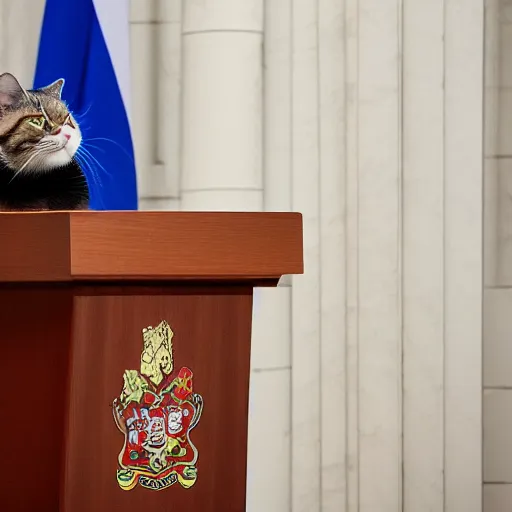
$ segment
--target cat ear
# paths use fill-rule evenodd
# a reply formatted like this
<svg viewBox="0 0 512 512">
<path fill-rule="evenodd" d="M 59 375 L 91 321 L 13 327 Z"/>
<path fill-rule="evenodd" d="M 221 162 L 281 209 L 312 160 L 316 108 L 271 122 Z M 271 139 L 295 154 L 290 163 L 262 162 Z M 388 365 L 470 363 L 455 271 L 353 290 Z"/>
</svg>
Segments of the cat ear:
<svg viewBox="0 0 512 512">
<path fill-rule="evenodd" d="M 47 86 L 40 89 L 43 92 L 55 98 L 60 100 L 62 91 L 65 81 L 62 77 L 51 84 Z"/>
<path fill-rule="evenodd" d="M 21 97 L 26 96 L 26 93 L 17 80 L 11 73 L 5 73 L 0 76 L 0 108 L 8 107 L 13 105 L 17 103 Z"/>
</svg>

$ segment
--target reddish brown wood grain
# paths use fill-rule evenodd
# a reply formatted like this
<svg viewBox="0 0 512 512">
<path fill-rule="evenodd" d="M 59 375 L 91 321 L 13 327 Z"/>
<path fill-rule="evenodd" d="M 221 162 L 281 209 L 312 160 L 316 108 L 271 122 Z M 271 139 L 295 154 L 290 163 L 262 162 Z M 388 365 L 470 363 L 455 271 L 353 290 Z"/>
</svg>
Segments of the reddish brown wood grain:
<svg viewBox="0 0 512 512">
<path fill-rule="evenodd" d="M 276 282 L 283 274 L 299 274 L 303 272 L 302 246 L 302 216 L 294 213 L 192 212 L 40 212 L 36 213 L 0 213 L 0 282 L 68 281 L 77 280 L 125 280 L 166 281 L 187 280 L 266 280 Z"/>
<path fill-rule="evenodd" d="M 159 212 L 111 213 L 107 215 L 78 212 L 71 216 L 72 274 L 78 277 L 103 276 L 125 278 L 129 277 L 148 276 L 198 279 L 216 277 L 251 278 L 279 277 L 284 274 L 302 273 L 302 219 L 300 214 L 219 212 L 213 213 L 191 212 L 175 212 L 163 215 Z"/>
<path fill-rule="evenodd" d="M 0 429 L 2 463 L 0 467 L 0 510 L 8 512 L 31 512 L 35 510 L 59 511 L 59 507 L 64 455 L 64 428 L 68 407 L 69 354 L 72 314 L 72 294 L 66 289 L 56 290 L 0 289 L 0 340 L 1 346 L 0 369 L 1 380 L 0 405 L 1 416 Z"/>
<path fill-rule="evenodd" d="M 56 213 L 51 215 L 27 213 L 0 213 L 0 282 L 7 282 L 24 281 L 28 282 L 41 281 L 64 281 L 70 278 L 70 251 L 69 216 L 64 213 Z"/>
<path fill-rule="evenodd" d="M 152 294 L 124 290 L 82 289 L 75 297 L 71 388 L 68 417 L 62 512 L 80 512 L 121 510 L 128 512 L 144 510 L 204 512 L 245 512 L 246 462 L 252 290 L 248 287 L 233 288 L 190 291 L 186 289 L 154 290 Z M 117 458 L 125 437 L 115 427 L 111 407 L 112 401 L 121 392 L 124 369 L 139 369 L 142 344 L 142 327 L 155 326 L 164 318 L 169 322 L 175 334 L 173 340 L 175 370 L 187 365 L 194 373 L 194 390 L 204 397 L 204 412 L 198 425 L 190 435 L 199 451 L 198 480 L 191 489 L 185 490 L 177 483 L 167 489 L 157 492 L 138 487 L 131 491 L 121 491 L 116 481 Z"/>
</svg>

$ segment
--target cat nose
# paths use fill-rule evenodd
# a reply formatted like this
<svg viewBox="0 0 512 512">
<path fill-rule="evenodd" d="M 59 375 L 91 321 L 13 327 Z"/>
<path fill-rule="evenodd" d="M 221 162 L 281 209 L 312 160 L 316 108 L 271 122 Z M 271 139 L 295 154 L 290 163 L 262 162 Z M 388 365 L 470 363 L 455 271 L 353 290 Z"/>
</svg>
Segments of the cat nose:
<svg viewBox="0 0 512 512">
<path fill-rule="evenodd" d="M 62 131 L 61 127 L 59 127 L 53 132 L 55 136 L 56 135 L 60 134 Z M 68 141 L 71 137 L 71 135 L 66 133 L 63 133 L 63 135 Z"/>
</svg>

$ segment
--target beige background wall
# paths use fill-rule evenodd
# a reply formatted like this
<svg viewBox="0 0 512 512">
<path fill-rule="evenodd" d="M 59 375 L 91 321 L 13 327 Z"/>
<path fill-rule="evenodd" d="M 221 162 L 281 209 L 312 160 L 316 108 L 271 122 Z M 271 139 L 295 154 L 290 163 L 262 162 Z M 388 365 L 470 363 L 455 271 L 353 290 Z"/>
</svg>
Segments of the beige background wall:
<svg viewBox="0 0 512 512">
<path fill-rule="evenodd" d="M 482 495 L 481 449 L 482 195 L 483 0 L 132 0 L 133 117 L 141 200 L 143 209 L 295 210 L 304 213 L 306 273 L 273 290 L 259 290 L 256 297 L 251 389 L 248 510 L 259 512 L 480 512 Z M 1 67 L 17 73 L 30 85 L 43 0 L 4 0 L 0 2 L 2 27 Z"/>
</svg>

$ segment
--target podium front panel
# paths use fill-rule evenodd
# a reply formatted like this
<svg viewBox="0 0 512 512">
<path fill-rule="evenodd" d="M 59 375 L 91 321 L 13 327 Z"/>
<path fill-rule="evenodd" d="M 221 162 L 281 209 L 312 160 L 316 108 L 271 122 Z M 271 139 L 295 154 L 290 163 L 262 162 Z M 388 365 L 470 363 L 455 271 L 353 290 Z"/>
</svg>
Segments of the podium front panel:
<svg viewBox="0 0 512 512">
<path fill-rule="evenodd" d="M 127 512 L 145 510 L 205 512 L 244 512 L 245 507 L 248 406 L 252 304 L 252 288 L 248 286 L 162 288 L 84 288 L 76 290 L 74 302 L 69 404 L 67 418 L 62 496 L 62 511 L 69 512 L 122 510 Z M 183 388 L 174 388 L 174 399 L 150 404 L 168 396 L 147 385 L 147 375 L 161 370 L 155 381 L 166 376 L 168 358 L 161 354 L 161 338 L 143 354 L 143 328 L 156 328 L 166 321 L 172 331 L 172 369 L 169 382 L 188 380 L 187 389 L 195 394 L 195 399 L 185 399 Z M 127 385 L 124 379 L 125 370 L 131 370 L 135 379 L 146 375 L 144 387 L 149 400 L 133 394 L 127 401 L 126 389 L 123 400 L 137 406 L 125 415 L 124 434 L 116 423 L 116 406 L 121 407 L 119 398 Z M 173 438 L 171 417 L 181 414 L 182 432 Z M 122 468 L 129 467 L 128 474 L 135 479 L 128 491 L 120 479 Z M 186 423 L 194 414 L 195 404 L 203 407 L 193 429 Z M 181 459 L 190 464 L 195 452 L 198 459 L 191 467 L 179 467 Z M 166 437 L 167 460 L 157 444 Z M 160 358 L 156 368 L 151 369 L 153 352 Z M 138 421 L 137 429 L 129 429 L 125 423 Z M 154 434 L 157 442 L 152 445 L 150 437 Z"/>
<path fill-rule="evenodd" d="M 0 485 L 0 509 L 8 511 L 54 510 L 61 512 L 119 511 L 132 512 L 144 510 L 206 512 L 245 512 L 252 287 L 239 285 L 198 287 L 193 285 L 160 287 L 92 286 L 14 287 L 0 290 L 3 355 L 1 366 L 4 386 L 0 401 L 3 420 L 0 426 L 4 460 Z"/>
</svg>

